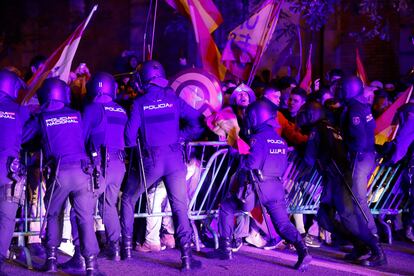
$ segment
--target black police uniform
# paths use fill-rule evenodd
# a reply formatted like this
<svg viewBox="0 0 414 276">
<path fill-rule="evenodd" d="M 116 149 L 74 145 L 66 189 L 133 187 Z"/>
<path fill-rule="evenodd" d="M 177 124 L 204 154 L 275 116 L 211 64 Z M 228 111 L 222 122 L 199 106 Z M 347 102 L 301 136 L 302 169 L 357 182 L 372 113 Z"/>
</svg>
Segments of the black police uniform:
<svg viewBox="0 0 414 276">
<path fill-rule="evenodd" d="M 98 271 L 96 257 L 99 251 L 94 229 L 94 214 L 96 198 L 94 196 L 90 176 L 84 173 L 82 169 L 82 160 L 87 163 L 88 157 L 85 150 L 81 116 L 79 112 L 69 108 L 64 105 L 69 103 L 68 97 L 69 89 L 65 83 L 57 79 L 46 79 L 39 90 L 42 107 L 40 113 L 28 123 L 28 132 L 27 141 L 37 135 L 41 135 L 42 147 L 46 161 L 46 166 L 50 168 L 46 185 L 45 203 L 47 208 L 46 249 L 48 258 L 43 269 L 52 272 L 57 271 L 56 248 L 60 245 L 62 237 L 63 215 L 64 206 L 68 197 L 76 215 L 82 254 L 86 261 L 88 274 L 93 274 Z"/>
<path fill-rule="evenodd" d="M 310 257 L 300 234 L 290 221 L 286 209 L 285 194 L 281 178 L 287 166 L 287 144 L 274 130 L 272 126 L 266 123 L 256 126 L 250 138 L 250 153 L 242 159 L 239 173 L 238 182 L 240 186 L 232 188 L 229 194 L 220 205 L 219 216 L 220 251 L 222 251 L 222 259 L 232 259 L 231 255 L 230 240 L 233 233 L 234 223 L 234 215 L 237 210 L 251 211 L 258 202 L 257 196 L 252 189 L 244 186 L 246 182 L 249 171 L 256 170 L 261 170 L 264 179 L 258 184 L 261 189 L 257 192 L 261 202 L 267 210 L 274 226 L 279 235 L 284 239 L 295 246 L 299 255 L 299 259 L 295 267 L 298 269 L 306 269 L 306 265 L 310 262 Z M 245 191 L 241 193 L 236 191 Z M 305 256 L 308 256 L 304 262 Z M 269 117 L 273 114 L 270 112 Z"/>
<path fill-rule="evenodd" d="M 102 103 L 95 102 L 86 106 L 83 115 L 84 127 L 88 148 L 92 149 L 101 150 L 99 155 L 104 158 L 102 151 L 106 148 L 107 155 L 106 158 L 107 167 L 103 168 L 105 162 L 101 162 L 101 173 L 105 173 L 104 180 L 101 180 L 100 187 L 106 193 L 100 197 L 99 201 L 101 216 L 102 214 L 108 241 L 113 244 L 118 243 L 121 233 L 121 229 L 116 205 L 118 198 L 121 185 L 125 173 L 124 152 L 125 145 L 124 138 L 125 127 L 127 120 L 127 116 L 125 111 L 119 104 L 112 102 Z"/>
<path fill-rule="evenodd" d="M 199 123 L 200 113 L 185 103 L 181 98 L 177 97 L 171 88 L 150 84 L 146 90 L 146 94 L 136 99 L 133 104 L 132 112 L 126 127 L 126 146 L 136 146 L 138 134 L 140 134 L 143 151 L 143 163 L 148 189 L 160 179 L 164 181 L 171 206 L 176 233 L 181 247 L 183 260 L 189 254 L 192 232 L 188 217 L 188 201 L 185 181 L 186 169 L 181 141 L 196 139 L 203 131 Z M 138 199 L 145 190 L 142 182 L 138 183 L 129 180 L 122 194 L 121 215 L 121 230 L 125 246 L 124 250 L 129 250 L 128 245 L 132 237 L 135 205 Z M 186 120 L 188 127 L 180 130 L 180 119 Z"/>
<path fill-rule="evenodd" d="M 377 233 L 376 225 L 367 203 L 367 185 L 369 177 L 375 165 L 375 136 L 374 132 L 375 128 L 375 122 L 369 105 L 356 98 L 352 98 L 347 103 L 342 117 L 341 128 L 344 135 L 344 139 L 352 166 L 352 189 L 369 220 L 368 222 L 369 228 L 374 235 Z"/>
<path fill-rule="evenodd" d="M 360 250 L 361 254 L 366 252 L 361 248 L 363 245 L 368 246 L 375 254 L 383 253 L 379 247 L 377 238 L 371 232 L 368 227 L 367 221 L 357 204 L 351 193 L 352 182 L 351 167 L 347 159 L 347 155 L 342 136 L 339 130 L 332 125 L 326 120 L 319 120 L 311 131 L 307 145 L 304 160 L 310 166 L 316 165 L 323 178 L 323 189 L 318 210 L 317 217 L 318 222 L 321 227 L 339 236 L 344 240 L 350 240 L 356 246 L 355 250 Z M 336 211 L 340 218 L 340 223 L 335 219 Z"/>
<path fill-rule="evenodd" d="M 0 127 L 1 131 L 0 140 L 0 270 L 6 256 L 14 232 L 16 212 L 21 199 L 20 196 L 22 192 L 24 196 L 25 190 L 16 191 L 16 181 L 10 169 L 12 159 L 19 159 L 20 147 L 22 143 L 23 127 L 29 116 L 28 109 L 17 104 L 13 98 L 5 94 L 0 91 Z M 18 175 L 16 177 L 22 177 Z M 16 173 L 19 174 L 18 170 Z"/>
</svg>

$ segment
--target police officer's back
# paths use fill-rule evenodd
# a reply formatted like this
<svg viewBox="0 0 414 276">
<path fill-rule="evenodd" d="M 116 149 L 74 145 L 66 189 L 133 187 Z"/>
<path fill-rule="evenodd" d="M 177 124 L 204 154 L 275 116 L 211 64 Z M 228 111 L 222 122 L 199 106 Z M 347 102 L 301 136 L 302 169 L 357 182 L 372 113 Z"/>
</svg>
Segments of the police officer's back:
<svg viewBox="0 0 414 276">
<path fill-rule="evenodd" d="M 221 259 L 232 259 L 231 238 L 233 232 L 234 216 L 237 209 L 241 209 L 244 211 L 250 211 L 254 206 L 256 202 L 260 202 L 267 210 L 272 220 L 274 226 L 283 238 L 295 246 L 298 254 L 298 260 L 294 267 L 299 270 L 306 270 L 311 259 L 306 246 L 297 230 L 289 220 L 286 209 L 283 186 L 280 178 L 283 174 L 287 165 L 287 143 L 274 131 L 274 113 L 271 106 L 266 101 L 256 101 L 248 106 L 246 113 L 247 124 L 251 133 L 250 138 L 250 151 L 248 155 L 242 157 L 241 165 L 238 178 L 239 186 L 237 190 L 233 188 L 226 198 L 221 203 L 219 215 L 219 232 L 220 236 L 218 254 Z M 249 183 L 254 185 L 249 186 Z"/>
<path fill-rule="evenodd" d="M 351 163 L 353 172 L 352 177 L 353 186 L 352 187 L 355 195 L 358 199 L 360 204 L 366 213 L 370 212 L 367 202 L 367 184 L 371 173 L 375 164 L 375 138 L 374 134 L 375 126 L 375 122 L 370 109 L 370 106 L 363 94 L 363 84 L 361 80 L 355 76 L 344 78 L 342 86 L 342 99 L 345 105 L 341 120 L 341 128 L 349 159 Z M 374 236 L 377 232 L 377 228 L 372 216 L 369 216 L 369 227 Z"/>
<path fill-rule="evenodd" d="M 24 199 L 24 183 L 18 180 L 25 177 L 21 172 L 19 158 L 20 147 L 22 143 L 23 128 L 25 123 L 28 118 L 28 110 L 16 103 L 17 95 L 23 82 L 16 74 L 6 70 L 0 70 L 0 127 L 1 131 L 0 140 L 0 231 L 0 274 L 2 273 L 1 268 L 7 255 L 7 253 L 14 230 L 16 212 L 21 199 Z"/>
<path fill-rule="evenodd" d="M 167 187 L 168 195 L 172 208 L 174 222 L 181 249 L 182 259 L 182 269 L 188 269 L 201 265 L 193 260 L 191 254 L 191 228 L 189 224 L 185 182 L 186 169 L 181 141 L 195 139 L 201 134 L 202 129 L 199 123 L 200 114 L 178 97 L 168 85 L 162 65 L 155 61 L 148 61 L 143 65 L 142 78 L 146 93 L 134 101 L 131 115 L 127 124 L 125 134 L 127 147 L 136 146 L 138 136 L 143 147 L 142 156 L 143 164 L 147 187 L 150 188 L 157 180 L 162 179 Z M 145 182 L 135 183 L 129 180 L 122 194 L 121 220 L 123 243 L 123 252 L 126 257 L 130 259 L 131 241 L 133 229 L 134 211 L 135 203 L 145 190 Z M 188 125 L 184 128 L 180 128 L 180 120 L 185 120 Z"/>
<path fill-rule="evenodd" d="M 325 116 L 322 105 L 314 101 L 306 104 L 302 112 L 298 117 L 301 125 L 311 128 L 311 131 L 307 145 L 304 158 L 305 162 L 311 167 L 315 164 L 323 178 L 322 183 L 323 186 L 317 218 L 320 226 L 337 235 L 343 239 L 353 242 L 354 246 L 353 251 L 344 258 L 350 261 L 356 261 L 365 254 L 368 246 L 372 253 L 370 257 L 360 263 L 366 266 L 377 266 L 386 264 L 386 257 L 377 239 L 371 232 L 368 227 L 368 218 L 372 217 L 371 213 L 366 213 L 360 204 L 352 191 L 352 172 L 345 148 L 345 144 L 340 131 L 325 119 Z M 335 215 L 336 211 L 341 219 L 341 225 L 336 220 Z"/>
<path fill-rule="evenodd" d="M 93 75 L 87 84 L 87 95 L 92 102 L 85 107 L 83 114 L 84 127 L 88 153 L 93 156 L 94 151 L 98 153 L 101 160 L 100 169 L 101 173 L 105 180 L 99 185 L 104 194 L 100 196 L 99 202 L 109 246 L 108 245 L 107 257 L 112 260 L 120 260 L 119 240 L 121 229 L 117 209 L 117 202 L 122 181 L 125 173 L 124 154 L 125 143 L 124 134 L 127 117 L 125 110 L 119 105 L 113 101 L 116 97 L 117 86 L 115 80 L 112 75 L 104 72 L 98 72 Z"/>
<path fill-rule="evenodd" d="M 79 228 L 82 254 L 86 262 L 87 275 L 94 275 L 99 274 L 96 258 L 99 250 L 95 235 L 93 219 L 95 204 L 93 189 L 90 184 L 90 177 L 82 171 L 82 162 L 87 162 L 88 158 L 85 150 L 81 116 L 79 112 L 68 108 L 70 91 L 66 83 L 56 78 L 45 80 L 37 92 L 39 101 L 41 105 L 41 113 L 29 123 L 30 132 L 27 138 L 40 134 L 42 141 L 42 148 L 45 158 L 45 162 L 50 171 L 47 175 L 47 186 L 45 198 L 47 209 L 46 247 L 47 257 L 43 270 L 49 272 L 57 272 L 57 254 L 56 250 L 61 241 L 60 221 L 66 200 L 69 198 L 75 213 Z"/>
</svg>

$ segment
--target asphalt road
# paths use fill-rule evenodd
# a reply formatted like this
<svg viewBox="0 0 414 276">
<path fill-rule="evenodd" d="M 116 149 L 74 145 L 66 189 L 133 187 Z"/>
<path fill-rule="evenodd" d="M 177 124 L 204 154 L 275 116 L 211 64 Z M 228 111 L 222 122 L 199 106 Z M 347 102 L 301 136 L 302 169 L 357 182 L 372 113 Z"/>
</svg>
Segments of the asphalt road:
<svg viewBox="0 0 414 276">
<path fill-rule="evenodd" d="M 308 271 L 303 273 L 295 271 L 292 267 L 296 260 L 295 252 L 288 249 L 278 249 L 267 251 L 244 245 L 231 261 L 224 261 L 213 259 L 211 255 L 212 250 L 203 248 L 200 252 L 194 252 L 195 257 L 202 261 L 203 265 L 201 269 L 185 273 L 189 275 L 212 275 L 216 276 L 233 275 L 319 275 L 414 275 L 414 245 L 401 242 L 397 242 L 392 245 L 384 245 L 388 259 L 388 265 L 380 268 L 367 268 L 345 262 L 341 260 L 345 253 L 336 248 L 324 246 L 311 249 L 313 260 Z M 100 269 L 108 275 L 121 275 L 125 276 L 136 275 L 182 275 L 179 270 L 180 255 L 179 251 L 174 249 L 155 253 L 146 253 L 134 252 L 132 261 L 113 262 L 103 259 L 99 259 Z M 6 274 L 14 276 L 23 275 L 51 275 L 42 273 L 37 270 L 42 265 L 43 259 L 33 257 L 34 270 L 27 270 L 23 264 L 17 261 L 8 261 L 5 265 L 4 270 Z M 63 262 L 69 258 L 61 254 L 58 262 Z M 57 275 L 70 275 L 60 271 Z"/>
</svg>

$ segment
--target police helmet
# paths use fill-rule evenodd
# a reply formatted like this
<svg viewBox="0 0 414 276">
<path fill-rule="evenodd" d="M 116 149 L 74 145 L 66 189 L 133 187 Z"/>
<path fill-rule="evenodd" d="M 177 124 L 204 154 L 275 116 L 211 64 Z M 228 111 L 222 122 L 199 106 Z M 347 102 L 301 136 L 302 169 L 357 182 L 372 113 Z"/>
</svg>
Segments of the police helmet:
<svg viewBox="0 0 414 276">
<path fill-rule="evenodd" d="M 325 114 L 323 106 L 319 102 L 313 101 L 304 104 L 299 111 L 297 115 L 296 121 L 298 126 L 303 129 L 309 128 L 310 127 L 319 121 L 325 119 Z"/>
<path fill-rule="evenodd" d="M 4 69 L 0 70 L 0 92 L 6 94 L 12 98 L 15 99 L 17 98 L 19 90 L 23 86 L 23 81 L 19 78 L 17 74 L 8 70 Z"/>
<path fill-rule="evenodd" d="M 254 130 L 257 127 L 261 125 L 266 123 L 272 119 L 276 119 L 274 117 L 274 112 L 271 105 L 267 102 L 263 101 L 255 101 L 248 106 L 246 110 L 246 115 L 247 125 L 250 130 Z"/>
<path fill-rule="evenodd" d="M 69 104 L 70 102 L 70 89 L 68 85 L 63 81 L 58 78 L 47 78 L 43 83 L 37 92 L 39 103 L 42 105 L 48 102 L 49 101 L 57 101 L 61 102 L 65 104 Z"/>
<path fill-rule="evenodd" d="M 167 86 L 168 82 L 166 79 L 166 76 L 165 71 L 163 67 L 160 62 L 153 60 L 149 60 L 151 61 L 146 61 L 143 65 L 141 71 L 141 78 L 144 85 L 152 84 L 163 87 Z"/>
<path fill-rule="evenodd" d="M 363 84 L 360 78 L 356 76 L 351 76 L 343 79 L 341 91 L 341 98 L 346 101 L 352 98 L 360 95 L 363 94 Z"/>
<path fill-rule="evenodd" d="M 99 72 L 94 74 L 88 82 L 86 86 L 87 90 L 87 96 L 91 98 L 92 99 L 97 96 L 106 95 L 110 96 L 113 100 L 116 96 L 116 92 L 117 86 L 116 82 L 114 78 L 111 74 L 104 72 Z"/>
</svg>

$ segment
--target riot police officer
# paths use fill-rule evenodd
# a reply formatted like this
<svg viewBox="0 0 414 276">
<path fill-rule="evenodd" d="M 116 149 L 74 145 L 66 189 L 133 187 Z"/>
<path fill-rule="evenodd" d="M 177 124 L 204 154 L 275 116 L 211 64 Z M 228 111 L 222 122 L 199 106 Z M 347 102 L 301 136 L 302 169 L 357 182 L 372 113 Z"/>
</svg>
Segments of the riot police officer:
<svg viewBox="0 0 414 276">
<path fill-rule="evenodd" d="M 250 152 L 247 156 L 243 156 L 241 162 L 239 169 L 238 177 L 239 187 L 231 187 L 231 191 L 221 204 L 219 215 L 219 234 L 220 234 L 218 255 L 222 259 L 232 259 L 231 238 L 234 226 L 234 215 L 237 209 L 241 209 L 247 211 L 251 210 L 255 205 L 258 202 L 266 208 L 271 218 L 273 225 L 283 239 L 294 245 L 298 254 L 298 260 L 294 267 L 299 270 L 306 270 L 311 260 L 308 250 L 300 234 L 289 220 L 286 208 L 284 190 L 281 179 L 287 165 L 287 144 L 274 130 L 274 113 L 270 105 L 264 101 L 258 101 L 249 105 L 247 109 L 247 115 L 248 125 L 251 133 L 250 140 Z M 252 175 L 252 171 L 256 174 L 246 182 L 247 177 Z"/>
<path fill-rule="evenodd" d="M 149 189 L 157 180 L 162 179 L 165 184 L 173 215 L 173 219 L 181 251 L 182 265 L 183 270 L 200 267 L 201 263 L 193 259 L 191 253 L 191 228 L 189 223 L 187 197 L 185 183 L 186 169 L 181 141 L 196 139 L 203 131 L 199 123 L 200 116 L 198 112 L 176 96 L 173 90 L 168 86 L 168 82 L 165 78 L 165 72 L 161 64 L 156 61 L 147 61 L 142 68 L 142 79 L 144 86 L 145 94 L 134 101 L 132 111 L 126 127 L 126 146 L 137 146 L 138 134 L 143 150 L 142 154 L 144 171 L 146 182 L 142 181 L 138 183 L 129 180 L 123 192 L 121 207 L 121 223 L 123 242 L 123 254 L 126 259 L 131 258 L 131 241 L 133 231 L 134 211 L 136 202 L 145 190 L 145 183 Z M 187 128 L 180 128 L 180 119 L 186 120 Z"/>
<path fill-rule="evenodd" d="M 0 128 L 3 132 L 0 136 L 0 211 L 0 275 L 2 265 L 4 262 L 14 231 L 16 211 L 21 200 L 24 200 L 25 186 L 24 171 L 20 164 L 19 157 L 20 147 L 22 143 L 23 127 L 28 118 L 29 114 L 28 110 L 16 103 L 17 96 L 19 89 L 23 83 L 16 74 L 6 70 L 0 70 Z"/>
<path fill-rule="evenodd" d="M 107 250 L 107 258 L 113 260 L 120 261 L 120 249 L 119 245 L 120 233 L 120 224 L 116 205 L 122 181 L 125 173 L 124 154 L 125 143 L 124 138 L 125 125 L 127 121 L 127 116 L 125 110 L 112 100 L 116 97 L 117 85 L 112 75 L 104 72 L 98 72 L 92 76 L 87 85 L 87 97 L 90 103 L 85 106 L 82 116 L 87 151 L 92 161 L 93 165 L 90 172 L 100 175 L 94 175 L 98 190 L 94 192 L 99 196 L 99 208 L 105 227 L 108 243 Z M 80 252 L 79 236 L 76 230 L 76 221 L 74 218 L 74 212 L 71 211 L 72 231 L 75 247 L 75 255 L 66 263 L 62 267 L 69 270 L 84 270 L 84 261 Z"/>
<path fill-rule="evenodd" d="M 375 127 L 375 121 L 371 112 L 370 106 L 363 94 L 363 83 L 357 76 L 354 76 L 344 78 L 341 93 L 342 100 L 345 104 L 345 108 L 342 114 L 341 123 L 341 130 L 344 135 L 344 139 L 352 166 L 352 188 L 354 193 L 368 218 L 368 227 L 375 236 L 378 232 L 372 215 L 370 215 L 370 210 L 367 203 L 367 185 L 369 176 L 373 169 L 375 164 L 375 137 L 374 133 Z"/>
<path fill-rule="evenodd" d="M 45 80 L 37 92 L 42 111 L 28 124 L 28 139 L 41 135 L 42 147 L 47 164 L 45 170 L 47 181 L 45 200 L 47 218 L 46 239 L 46 247 L 47 259 L 42 270 L 49 272 L 57 272 L 57 254 L 56 250 L 61 241 L 61 229 L 63 221 L 63 211 L 65 203 L 68 197 L 75 213 L 79 232 L 81 247 L 81 252 L 86 261 L 87 275 L 95 275 L 99 274 L 96 258 L 99 250 L 94 230 L 94 222 L 93 218 L 96 200 L 93 195 L 93 188 L 90 184 L 90 177 L 82 171 L 81 164 L 87 162 L 88 158 L 85 149 L 81 117 L 80 113 L 67 107 L 70 102 L 70 90 L 66 83 L 56 78 L 51 78 Z"/>
<path fill-rule="evenodd" d="M 386 264 L 386 257 L 378 241 L 377 237 L 372 234 L 368 227 L 368 220 L 367 216 L 373 216 L 369 213 L 365 215 L 357 199 L 352 191 L 352 174 L 341 132 L 326 119 L 322 105 L 316 102 L 308 102 L 304 107 L 298 116 L 298 122 L 300 126 L 311 130 L 305 152 L 304 160 L 311 167 L 316 164 L 317 169 L 323 178 L 323 190 L 321 195 L 320 204 L 317 215 L 317 219 L 320 226 L 343 239 L 351 241 L 354 245 L 353 251 L 344 258 L 351 261 L 358 261 L 360 257 L 368 253 L 367 247 L 371 250 L 372 254 L 369 258 L 358 263 L 367 266 L 378 266 Z M 341 223 L 337 222 L 335 216 L 336 212 L 338 213 Z"/>
</svg>

